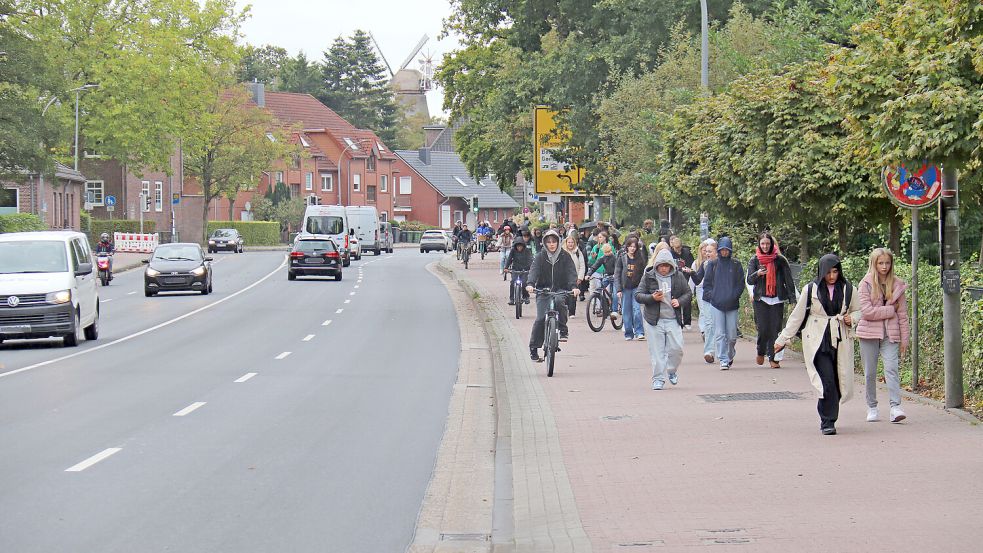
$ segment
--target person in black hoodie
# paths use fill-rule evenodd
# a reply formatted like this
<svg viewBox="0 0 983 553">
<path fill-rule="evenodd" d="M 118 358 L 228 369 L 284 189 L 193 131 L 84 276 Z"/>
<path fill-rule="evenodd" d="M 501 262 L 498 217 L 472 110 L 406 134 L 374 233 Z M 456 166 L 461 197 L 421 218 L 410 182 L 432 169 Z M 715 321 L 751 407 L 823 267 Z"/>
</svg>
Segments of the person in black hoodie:
<svg viewBox="0 0 983 553">
<path fill-rule="evenodd" d="M 543 249 L 534 258 L 527 281 L 527 291 L 531 293 L 535 289 L 547 289 L 554 292 L 565 291 L 573 293 L 577 280 L 577 272 L 573 259 L 561 249 L 559 233 L 550 229 L 543 235 Z M 549 309 L 549 296 L 541 295 L 537 297 L 537 316 L 532 329 L 529 345 L 531 359 L 538 362 L 542 361 L 538 354 L 538 350 L 544 342 L 546 313 Z M 566 341 L 568 336 L 566 301 L 557 300 L 554 307 L 558 312 L 560 341 Z"/>
<path fill-rule="evenodd" d="M 516 238 L 512 246 L 511 251 L 506 260 L 505 271 L 512 272 L 512 278 L 510 288 L 509 305 L 513 305 L 517 299 L 514 296 L 514 284 L 519 275 L 515 272 L 520 271 L 529 271 L 533 261 L 533 257 L 532 252 L 528 249 L 524 240 L 520 238 Z M 521 301 L 529 304 L 529 293 L 523 288 Z"/>
<path fill-rule="evenodd" d="M 756 364 L 763 365 L 767 356 L 772 368 L 780 368 L 779 358 L 774 358 L 774 342 L 782 328 L 785 312 L 785 304 L 796 299 L 797 294 L 789 263 L 782 254 L 776 241 L 769 233 L 765 232 L 760 235 L 756 255 L 751 258 L 747 270 L 747 284 L 753 287 L 753 307 L 755 323 L 758 335 Z"/>
<path fill-rule="evenodd" d="M 693 274 L 692 266 L 695 259 L 690 247 L 684 245 L 678 236 L 674 235 L 669 238 L 670 251 L 677 264 L 677 270 L 681 271 L 684 277 L 688 278 Z M 690 330 L 692 322 L 692 301 L 683 305 L 683 324 L 685 330 Z"/>
<path fill-rule="evenodd" d="M 706 262 L 703 283 L 704 300 L 708 302 L 715 308 L 713 325 L 716 337 L 717 351 L 721 370 L 728 370 L 732 365 L 736 352 L 737 330 L 740 298 L 745 288 L 744 270 L 740 262 L 732 257 L 733 245 L 731 237 L 724 237 L 719 240 L 717 251 L 718 255 L 717 259 Z"/>
</svg>

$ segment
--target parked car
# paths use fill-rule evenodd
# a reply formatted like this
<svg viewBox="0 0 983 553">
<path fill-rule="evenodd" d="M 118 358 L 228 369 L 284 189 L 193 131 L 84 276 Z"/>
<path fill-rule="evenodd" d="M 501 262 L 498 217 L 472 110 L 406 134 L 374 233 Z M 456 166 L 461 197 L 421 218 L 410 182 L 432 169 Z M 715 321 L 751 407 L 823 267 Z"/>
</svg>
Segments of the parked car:
<svg viewBox="0 0 983 553">
<path fill-rule="evenodd" d="M 209 236 L 207 249 L 209 253 L 214 253 L 220 250 L 230 250 L 237 253 L 243 253 L 244 240 L 237 229 L 217 229 Z"/>
<path fill-rule="evenodd" d="M 333 276 L 336 281 L 342 280 L 342 260 L 340 252 L 331 237 L 327 236 L 306 235 L 295 242 L 289 255 L 288 272 L 288 280 L 294 280 L 299 276 Z"/>
<path fill-rule="evenodd" d="M 357 233 L 349 236 L 349 248 L 351 259 L 356 260 L 360 260 L 362 256 L 362 244 L 358 237 L 357 238 Z"/>
<path fill-rule="evenodd" d="M 68 231 L 26 232 L 0 234 L 0 340 L 62 337 L 64 347 L 75 347 L 82 339 L 97 340 L 99 331 L 99 300 L 91 251 L 85 234 Z"/>
<path fill-rule="evenodd" d="M 451 251 L 453 248 L 451 240 L 445 231 L 437 230 L 427 230 L 422 234 L 420 244 L 420 252 L 423 253 L 435 250 L 446 252 Z"/>
<path fill-rule="evenodd" d="M 381 221 L 379 225 L 380 246 L 382 250 L 388 253 L 393 253 L 394 234 L 390 221 Z"/>
<path fill-rule="evenodd" d="M 381 254 L 382 248 L 380 243 L 379 218 L 376 208 L 372 206 L 349 206 L 345 208 L 349 223 L 354 230 L 360 244 L 360 257 L 362 251 L 371 251 L 377 256 Z"/>
<path fill-rule="evenodd" d="M 303 235 L 329 235 L 334 241 L 341 253 L 344 267 L 348 267 L 353 256 L 350 250 L 351 241 L 354 236 L 354 229 L 350 228 L 345 207 L 338 205 L 311 205 L 306 208 L 301 227 Z"/>
<path fill-rule="evenodd" d="M 206 257 L 201 247 L 195 243 L 170 243 L 157 246 L 150 259 L 142 260 L 148 266 L 144 272 L 145 296 L 150 297 L 160 292 L 179 291 L 199 291 L 203 296 L 212 292 L 212 276 L 211 257 Z"/>
</svg>

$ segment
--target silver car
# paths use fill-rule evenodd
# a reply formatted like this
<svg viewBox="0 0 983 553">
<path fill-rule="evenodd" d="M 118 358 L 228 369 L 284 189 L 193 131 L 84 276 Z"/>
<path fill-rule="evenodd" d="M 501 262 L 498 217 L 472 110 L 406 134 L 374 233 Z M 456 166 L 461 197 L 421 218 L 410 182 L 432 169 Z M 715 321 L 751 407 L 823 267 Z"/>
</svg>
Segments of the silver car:
<svg viewBox="0 0 983 553">
<path fill-rule="evenodd" d="M 423 253 L 434 250 L 438 250 L 446 253 L 452 250 L 452 244 L 451 240 L 446 232 L 441 230 L 427 230 L 422 235 L 420 243 L 420 252 Z"/>
</svg>

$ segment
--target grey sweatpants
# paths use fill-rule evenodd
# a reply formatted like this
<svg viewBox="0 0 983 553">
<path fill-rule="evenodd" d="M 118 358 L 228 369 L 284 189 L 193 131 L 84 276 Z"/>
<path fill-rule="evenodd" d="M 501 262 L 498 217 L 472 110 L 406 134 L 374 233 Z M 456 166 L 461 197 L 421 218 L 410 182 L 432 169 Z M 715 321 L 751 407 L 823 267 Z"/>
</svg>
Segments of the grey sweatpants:
<svg viewBox="0 0 983 553">
<path fill-rule="evenodd" d="M 889 394 L 890 406 L 899 406 L 901 402 L 899 368 L 899 359 L 900 345 L 886 339 L 860 339 L 860 355 L 864 367 L 866 390 L 866 400 L 868 407 L 877 407 L 876 391 L 877 369 L 879 355 L 883 360 L 884 372 Z"/>
</svg>

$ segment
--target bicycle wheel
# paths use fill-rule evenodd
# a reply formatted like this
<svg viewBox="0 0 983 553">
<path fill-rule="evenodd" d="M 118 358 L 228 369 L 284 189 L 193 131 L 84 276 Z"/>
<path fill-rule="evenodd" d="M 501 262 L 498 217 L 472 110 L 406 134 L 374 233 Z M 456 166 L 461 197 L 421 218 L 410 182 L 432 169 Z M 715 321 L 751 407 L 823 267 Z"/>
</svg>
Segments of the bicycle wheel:
<svg viewBox="0 0 983 553">
<path fill-rule="evenodd" d="M 545 360 L 547 368 L 547 376 L 552 378 L 554 371 L 554 367 L 556 354 L 556 350 L 558 345 L 558 332 L 557 327 L 558 323 L 556 319 L 551 317 L 547 319 L 544 347 L 545 351 Z"/>
<path fill-rule="evenodd" d="M 464 255 L 463 260 L 464 268 L 468 270 L 468 266 L 470 254 L 466 251 Z"/>
<path fill-rule="evenodd" d="M 590 297 L 586 312 L 586 317 L 588 325 L 593 332 L 600 332 L 603 328 L 606 318 L 601 296 L 595 294 Z"/>
<path fill-rule="evenodd" d="M 515 315 L 516 319 L 520 319 L 522 315 L 523 297 L 522 290 L 520 286 L 517 285 L 513 287 L 514 291 L 513 295 L 515 306 Z"/>
<path fill-rule="evenodd" d="M 614 329 L 618 330 L 622 329 L 624 322 L 623 318 L 619 319 L 617 316 L 612 319 L 612 325 Z M 614 313 L 610 308 L 610 300 L 606 300 L 608 309 L 604 310 L 609 314 Z"/>
</svg>

